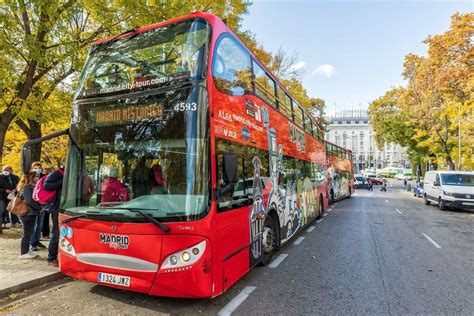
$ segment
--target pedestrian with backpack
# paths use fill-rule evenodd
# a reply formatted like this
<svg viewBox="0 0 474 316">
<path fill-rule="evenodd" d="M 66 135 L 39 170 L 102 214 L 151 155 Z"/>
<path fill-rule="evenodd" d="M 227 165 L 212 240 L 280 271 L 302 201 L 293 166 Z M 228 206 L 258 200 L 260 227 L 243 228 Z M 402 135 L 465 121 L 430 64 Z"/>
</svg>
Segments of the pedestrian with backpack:
<svg viewBox="0 0 474 316">
<path fill-rule="evenodd" d="M 52 221 L 52 225 L 51 236 L 49 245 L 48 250 L 48 265 L 58 266 L 58 262 L 57 258 L 58 254 L 59 232 L 59 226 L 58 219 L 60 204 L 60 200 L 63 181 L 64 169 L 64 164 L 60 164 L 59 168 L 53 171 L 47 175 L 44 182 L 42 186 L 45 192 L 54 193 L 52 200 L 47 203 L 44 209 L 51 214 Z"/>
<path fill-rule="evenodd" d="M 36 217 L 41 210 L 42 206 L 32 198 L 34 186 L 37 180 L 37 174 L 33 171 L 28 172 L 30 173 L 24 175 L 22 179 L 19 183 L 17 187 L 18 197 L 17 195 L 16 199 L 20 198 L 27 207 L 27 212 L 19 217 L 23 227 L 23 233 L 21 241 L 20 259 L 32 259 L 37 257 L 37 253 L 31 250 L 29 246 L 30 239 L 34 232 Z M 13 200 L 11 204 L 13 204 Z"/>
<path fill-rule="evenodd" d="M 39 213 L 36 218 L 35 225 L 35 229 L 34 233 L 31 238 L 30 243 L 30 249 L 34 251 L 38 251 L 40 249 L 44 249 L 47 247 L 40 242 L 41 233 L 44 221 L 45 213 L 46 213 L 43 208 Z M 42 185 L 41 179 L 46 175 L 43 173 L 42 162 L 33 162 L 30 169 L 31 170 L 37 173 L 37 177 L 40 181 L 37 182 L 37 185 Z M 35 188 L 34 192 L 38 190 L 35 184 Z"/>
</svg>

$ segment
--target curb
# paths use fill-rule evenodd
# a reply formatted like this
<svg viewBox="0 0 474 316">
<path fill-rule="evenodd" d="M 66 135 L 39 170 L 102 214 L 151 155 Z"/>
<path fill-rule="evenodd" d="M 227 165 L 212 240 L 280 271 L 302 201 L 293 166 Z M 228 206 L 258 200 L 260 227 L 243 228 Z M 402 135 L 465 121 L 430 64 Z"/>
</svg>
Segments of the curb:
<svg viewBox="0 0 474 316">
<path fill-rule="evenodd" d="M 59 280 L 66 277 L 66 276 L 61 273 L 59 271 L 52 274 L 46 275 L 46 276 L 35 279 L 19 284 L 3 289 L 0 290 L 0 300 L 5 298 L 14 293 L 22 292 L 22 291 L 40 286 L 41 285 Z"/>
</svg>

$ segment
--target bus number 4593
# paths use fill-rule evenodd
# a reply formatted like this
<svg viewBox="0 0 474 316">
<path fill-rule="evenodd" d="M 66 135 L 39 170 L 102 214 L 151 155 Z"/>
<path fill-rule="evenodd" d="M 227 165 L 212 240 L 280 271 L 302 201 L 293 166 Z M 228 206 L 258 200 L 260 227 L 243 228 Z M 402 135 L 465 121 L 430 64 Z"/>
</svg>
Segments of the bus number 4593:
<svg viewBox="0 0 474 316">
<path fill-rule="evenodd" d="M 177 111 L 183 112 L 184 111 L 196 111 L 197 109 L 197 104 L 194 102 L 180 102 L 175 105 L 174 110 Z"/>
</svg>

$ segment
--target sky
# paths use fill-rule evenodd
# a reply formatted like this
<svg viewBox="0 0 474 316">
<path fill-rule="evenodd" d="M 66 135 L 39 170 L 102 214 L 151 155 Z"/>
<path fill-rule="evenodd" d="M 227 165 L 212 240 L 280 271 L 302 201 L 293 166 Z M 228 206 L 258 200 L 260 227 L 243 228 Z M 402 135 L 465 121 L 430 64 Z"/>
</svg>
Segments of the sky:
<svg viewBox="0 0 474 316">
<path fill-rule="evenodd" d="M 392 87 L 404 85 L 402 76 L 404 57 L 408 54 L 426 55 L 427 47 L 423 42 L 428 36 L 442 33 L 449 29 L 451 15 L 457 12 L 465 13 L 474 11 L 474 1 L 450 1 L 402 0 L 398 1 L 352 0 L 341 1 L 319 0 L 253 0 L 248 13 L 242 23 L 243 29 L 252 31 L 266 50 L 274 52 L 281 48 L 290 55 L 295 51 L 299 56 L 294 66 L 304 68 L 303 83 L 310 97 L 319 97 L 325 100 L 328 114 L 345 109 L 365 109 L 372 100 L 381 96 Z"/>
</svg>

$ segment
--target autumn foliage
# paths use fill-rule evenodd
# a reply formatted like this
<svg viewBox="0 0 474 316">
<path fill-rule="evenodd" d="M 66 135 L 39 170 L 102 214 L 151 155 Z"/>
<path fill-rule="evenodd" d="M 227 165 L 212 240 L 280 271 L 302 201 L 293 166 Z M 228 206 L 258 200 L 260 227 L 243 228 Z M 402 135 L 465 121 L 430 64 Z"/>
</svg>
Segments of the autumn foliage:
<svg viewBox="0 0 474 316">
<path fill-rule="evenodd" d="M 428 37 L 424 42 L 428 45 L 427 57 L 410 54 L 405 57 L 403 76 L 407 83 L 404 87 L 393 88 L 383 96 L 375 100 L 370 104 L 369 113 L 375 132 L 377 144 L 382 145 L 384 141 L 393 142 L 409 148 L 411 159 L 416 163 L 426 161 L 453 170 L 458 168 L 473 169 L 474 165 L 473 153 L 474 149 L 474 49 L 473 45 L 474 33 L 474 14 L 453 14 L 449 30 L 442 34 Z M 461 140 L 462 159 L 460 159 L 458 152 L 458 135 Z"/>
</svg>

